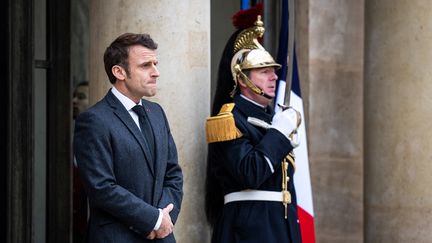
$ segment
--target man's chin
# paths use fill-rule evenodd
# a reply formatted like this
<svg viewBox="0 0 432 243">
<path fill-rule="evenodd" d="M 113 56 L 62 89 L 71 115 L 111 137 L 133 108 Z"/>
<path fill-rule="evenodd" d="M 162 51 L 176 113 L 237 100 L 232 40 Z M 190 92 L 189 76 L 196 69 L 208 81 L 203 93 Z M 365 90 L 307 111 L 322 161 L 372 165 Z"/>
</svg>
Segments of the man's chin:
<svg viewBox="0 0 432 243">
<path fill-rule="evenodd" d="M 272 98 L 269 99 L 274 99 L 275 97 L 275 93 L 271 93 L 267 94 L 266 92 L 266 96 L 267 95 Z"/>
<path fill-rule="evenodd" d="M 145 95 L 144 93 L 144 97 L 148 97 L 148 98 L 152 97 L 156 95 L 156 91 L 152 92 L 147 92 Z"/>
<path fill-rule="evenodd" d="M 73 118 L 76 118 L 79 113 L 79 109 L 74 107 L 73 110 Z"/>
</svg>

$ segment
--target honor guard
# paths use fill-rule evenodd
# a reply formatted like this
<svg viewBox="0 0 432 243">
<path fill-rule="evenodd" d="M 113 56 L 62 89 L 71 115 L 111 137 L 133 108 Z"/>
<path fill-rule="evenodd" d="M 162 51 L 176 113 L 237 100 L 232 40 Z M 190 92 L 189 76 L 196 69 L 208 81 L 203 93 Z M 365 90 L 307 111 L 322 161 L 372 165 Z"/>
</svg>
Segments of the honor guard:
<svg viewBox="0 0 432 243">
<path fill-rule="evenodd" d="M 264 34 L 264 26 L 259 14 L 252 27 L 239 30 L 232 36 L 226 47 L 220 63 L 217 88 L 213 103 L 213 115 L 207 119 L 206 130 L 208 149 L 206 188 L 206 211 L 209 221 L 213 228 L 212 243 L 259 242 L 301 242 L 297 211 L 296 195 L 293 180 L 295 168 L 293 148 L 298 146 L 296 131 L 300 123 L 300 114 L 292 108 L 285 107 L 282 111 L 275 114 L 270 104 L 275 95 L 277 76 L 275 72 L 280 66 L 258 41 Z"/>
</svg>

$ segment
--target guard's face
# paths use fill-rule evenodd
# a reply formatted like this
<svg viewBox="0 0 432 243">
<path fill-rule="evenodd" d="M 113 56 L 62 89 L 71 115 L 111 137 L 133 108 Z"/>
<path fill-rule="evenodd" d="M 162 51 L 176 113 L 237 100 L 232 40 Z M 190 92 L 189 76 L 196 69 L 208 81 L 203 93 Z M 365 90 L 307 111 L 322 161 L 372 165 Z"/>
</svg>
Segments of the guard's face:
<svg viewBox="0 0 432 243">
<path fill-rule="evenodd" d="M 125 79 L 125 85 L 128 92 L 132 97 L 139 98 L 144 97 L 142 96 L 150 97 L 155 95 L 157 90 L 157 79 L 160 75 L 157 67 L 158 62 L 157 60 L 156 51 L 147 48 L 140 45 L 135 45 L 130 47 L 129 48 L 128 60 L 129 68 L 129 73 Z"/>
<path fill-rule="evenodd" d="M 275 72 L 275 68 L 273 67 L 265 67 L 263 68 L 251 69 L 249 75 L 250 80 L 258 87 L 263 90 L 263 92 L 271 97 L 275 97 L 276 85 L 277 76 Z M 261 98 L 267 99 L 266 98 L 259 95 L 257 95 L 256 99 Z"/>
</svg>

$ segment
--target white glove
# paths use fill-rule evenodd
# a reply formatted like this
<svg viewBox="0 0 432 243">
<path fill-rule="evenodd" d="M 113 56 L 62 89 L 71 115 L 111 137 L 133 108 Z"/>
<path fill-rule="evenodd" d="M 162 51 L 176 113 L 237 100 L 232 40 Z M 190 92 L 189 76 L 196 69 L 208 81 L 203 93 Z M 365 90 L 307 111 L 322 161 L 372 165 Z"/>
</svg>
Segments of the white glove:
<svg viewBox="0 0 432 243">
<path fill-rule="evenodd" d="M 287 138 L 289 139 L 291 144 L 293 147 L 294 148 L 298 147 L 300 144 L 300 139 L 299 135 L 297 131 L 295 131 Z"/>
<path fill-rule="evenodd" d="M 291 141 L 290 134 L 296 131 L 297 129 L 298 116 L 297 111 L 292 108 L 289 108 L 285 110 L 277 113 L 276 113 L 273 118 L 271 127 L 274 128 L 280 132 L 284 135 Z"/>
</svg>

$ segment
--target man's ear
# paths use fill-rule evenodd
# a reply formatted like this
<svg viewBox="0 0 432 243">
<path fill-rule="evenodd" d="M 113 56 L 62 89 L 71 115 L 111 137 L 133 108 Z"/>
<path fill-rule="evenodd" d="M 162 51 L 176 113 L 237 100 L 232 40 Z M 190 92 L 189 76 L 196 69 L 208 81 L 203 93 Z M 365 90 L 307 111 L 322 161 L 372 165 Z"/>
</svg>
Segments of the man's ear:
<svg viewBox="0 0 432 243">
<path fill-rule="evenodd" d="M 126 71 L 124 68 L 118 65 L 114 65 L 111 70 L 113 74 L 117 79 L 118 80 L 125 80 L 127 76 Z"/>
<path fill-rule="evenodd" d="M 242 79 L 245 77 L 241 77 L 244 75 L 238 75 L 237 81 L 238 79 L 238 84 L 243 87 L 247 87 L 247 86 L 244 80 Z"/>
</svg>

